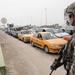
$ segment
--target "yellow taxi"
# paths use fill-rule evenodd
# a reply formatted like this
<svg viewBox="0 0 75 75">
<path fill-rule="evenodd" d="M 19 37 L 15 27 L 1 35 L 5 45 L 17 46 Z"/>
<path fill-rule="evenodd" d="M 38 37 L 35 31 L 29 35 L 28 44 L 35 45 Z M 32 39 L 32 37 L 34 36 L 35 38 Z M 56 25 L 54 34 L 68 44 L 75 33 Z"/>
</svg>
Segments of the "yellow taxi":
<svg viewBox="0 0 75 75">
<path fill-rule="evenodd" d="M 25 42 L 30 42 L 30 37 L 33 36 L 33 32 L 32 32 L 28 30 L 21 30 L 18 35 L 18 39 L 19 39 Z"/>
<path fill-rule="evenodd" d="M 67 43 L 67 41 L 61 38 L 59 38 L 52 33 L 50 32 L 39 32 L 35 34 L 34 34 L 30 39 L 31 46 L 37 46 L 43 49 L 45 49 L 43 50 L 47 53 L 51 52 L 49 53 L 58 53 L 60 49 L 63 45 Z"/>
</svg>

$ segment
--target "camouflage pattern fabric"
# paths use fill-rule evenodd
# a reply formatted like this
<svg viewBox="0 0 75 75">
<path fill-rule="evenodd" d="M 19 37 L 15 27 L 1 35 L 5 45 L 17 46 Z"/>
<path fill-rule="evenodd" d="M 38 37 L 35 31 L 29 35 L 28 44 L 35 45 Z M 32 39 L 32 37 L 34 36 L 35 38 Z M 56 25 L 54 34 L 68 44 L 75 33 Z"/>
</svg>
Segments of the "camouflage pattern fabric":
<svg viewBox="0 0 75 75">
<path fill-rule="evenodd" d="M 70 44 L 70 49 L 73 49 L 71 51 L 73 51 L 73 61 L 71 67 L 71 69 L 69 75 L 75 75 L 75 32 L 72 36 L 72 40 Z M 71 53 L 72 52 L 70 52 L 70 53 Z"/>
<path fill-rule="evenodd" d="M 75 2 L 72 3 L 72 4 L 68 6 L 66 12 L 72 12 L 75 16 Z"/>
</svg>

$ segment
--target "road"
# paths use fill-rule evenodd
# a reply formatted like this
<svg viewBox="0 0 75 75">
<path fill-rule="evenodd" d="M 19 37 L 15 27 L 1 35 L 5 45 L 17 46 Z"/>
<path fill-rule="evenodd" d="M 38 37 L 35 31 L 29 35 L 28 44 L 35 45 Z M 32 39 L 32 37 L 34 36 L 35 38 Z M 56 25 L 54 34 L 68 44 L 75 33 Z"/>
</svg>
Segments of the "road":
<svg viewBox="0 0 75 75">
<path fill-rule="evenodd" d="M 58 57 L 58 54 L 47 54 L 41 49 L 36 47 L 32 47 L 30 43 L 25 43 L 15 38 L 14 37 L 4 33 L 4 32 L 0 30 L 0 44 L 2 45 L 2 49 L 5 62 L 6 66 L 9 71 L 10 75 L 49 75 L 49 74 L 51 70 L 50 71 L 50 66 L 52 63 L 54 59 Z M 54 71 L 52 75 L 65 75 L 66 72 L 65 71 L 63 67 L 63 66 L 59 68 L 55 71 Z"/>
</svg>

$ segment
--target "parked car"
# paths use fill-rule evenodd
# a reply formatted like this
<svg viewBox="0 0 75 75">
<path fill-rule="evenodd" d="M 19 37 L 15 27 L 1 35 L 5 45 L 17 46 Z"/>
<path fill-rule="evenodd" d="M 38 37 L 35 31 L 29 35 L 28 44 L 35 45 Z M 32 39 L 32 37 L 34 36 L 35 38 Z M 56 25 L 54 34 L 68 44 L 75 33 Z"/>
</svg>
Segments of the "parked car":
<svg viewBox="0 0 75 75">
<path fill-rule="evenodd" d="M 32 29 L 27 29 L 30 31 L 35 34 L 36 32 L 36 30 Z"/>
<path fill-rule="evenodd" d="M 14 27 L 9 27 L 6 29 L 6 33 L 15 37 L 18 37 L 18 34 L 21 29 Z"/>
<path fill-rule="evenodd" d="M 18 35 L 19 31 L 12 30 L 12 36 L 16 37 L 17 39 L 18 37 Z"/>
<path fill-rule="evenodd" d="M 65 32 L 64 32 L 60 29 L 49 28 L 45 30 L 48 32 L 51 32 L 57 36 L 57 37 L 62 38 L 65 36 L 70 35 L 69 33 Z"/>
<path fill-rule="evenodd" d="M 61 38 L 59 38 L 52 33 L 50 32 L 39 32 L 35 34 L 30 38 L 31 45 L 33 46 L 37 46 L 45 50 L 46 53 L 50 52 L 53 53 L 58 53 L 61 47 L 65 44 L 66 44 L 67 41 Z"/>
<path fill-rule="evenodd" d="M 62 29 L 49 28 L 40 28 L 39 27 L 38 32 L 51 32 L 57 36 L 58 37 L 63 38 L 65 36 L 70 35 L 70 34 L 64 31 L 64 33 Z"/>
<path fill-rule="evenodd" d="M 28 30 L 21 30 L 18 35 L 18 39 L 19 39 L 25 42 L 30 42 L 30 37 L 33 36 L 34 33 Z"/>
<path fill-rule="evenodd" d="M 60 29 L 56 29 L 57 33 L 56 31 L 55 35 L 61 38 L 63 38 L 65 36 L 71 35 L 70 34 L 64 31 L 64 32 Z"/>
</svg>

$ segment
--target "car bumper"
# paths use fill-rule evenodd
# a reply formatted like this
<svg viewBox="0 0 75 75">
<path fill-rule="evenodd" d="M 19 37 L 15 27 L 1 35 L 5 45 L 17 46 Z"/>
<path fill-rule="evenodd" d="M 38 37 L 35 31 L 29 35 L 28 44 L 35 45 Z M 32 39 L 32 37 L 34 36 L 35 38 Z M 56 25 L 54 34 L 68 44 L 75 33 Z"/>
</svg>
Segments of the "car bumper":
<svg viewBox="0 0 75 75">
<path fill-rule="evenodd" d="M 26 38 L 25 37 L 24 42 L 30 42 L 30 38 Z"/>
<path fill-rule="evenodd" d="M 52 53 L 58 53 L 60 49 L 49 49 L 49 52 Z"/>
</svg>

